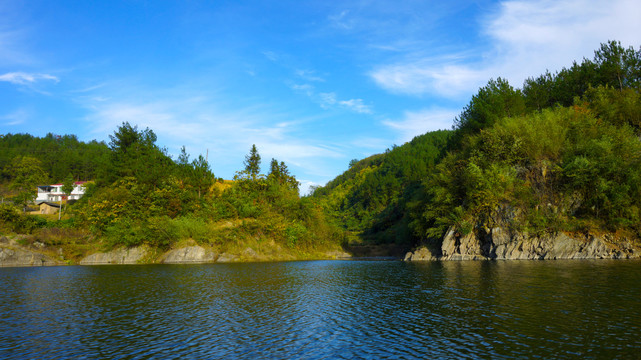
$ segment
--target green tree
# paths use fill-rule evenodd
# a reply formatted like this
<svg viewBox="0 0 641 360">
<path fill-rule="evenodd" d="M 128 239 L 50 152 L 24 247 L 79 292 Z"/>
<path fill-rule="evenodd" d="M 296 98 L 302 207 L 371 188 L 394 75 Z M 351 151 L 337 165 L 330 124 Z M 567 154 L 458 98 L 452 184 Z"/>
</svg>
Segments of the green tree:
<svg viewBox="0 0 641 360">
<path fill-rule="evenodd" d="M 189 165 L 189 154 L 187 154 L 185 146 L 182 146 L 180 155 L 178 156 L 177 163 L 180 166 L 185 166 Z"/>
<path fill-rule="evenodd" d="M 260 172 L 260 168 L 261 158 L 255 145 L 253 144 L 249 154 L 245 158 L 244 164 L 245 168 L 245 172 L 253 179 L 256 179 Z"/>
<path fill-rule="evenodd" d="M 106 180 L 110 184 L 118 179 L 126 177 L 135 177 L 142 184 L 148 186 L 156 187 L 173 172 L 172 168 L 174 164 L 166 153 L 166 149 L 160 149 L 155 143 L 157 138 L 154 132 L 148 128 L 142 131 L 138 131 L 137 126 L 131 126 L 128 122 L 124 122 L 113 135 L 110 135 L 109 147 L 111 151 L 111 160 L 112 170 Z"/>
<path fill-rule="evenodd" d="M 63 182 L 63 185 L 61 189 L 64 194 L 68 196 L 71 194 L 74 188 L 74 180 L 72 176 L 70 175 L 68 175 Z"/>
<path fill-rule="evenodd" d="M 525 98 L 525 103 L 529 110 L 535 110 L 540 111 L 544 108 L 551 106 L 550 102 L 553 83 L 553 77 L 547 70 L 546 73 L 535 78 L 531 77 L 525 80 L 523 87 L 523 94 Z"/>
<path fill-rule="evenodd" d="M 11 165 L 10 172 L 12 175 L 13 179 L 10 184 L 10 188 L 17 191 L 18 195 L 13 199 L 18 203 L 23 206 L 23 211 L 26 211 L 27 205 L 35 199 L 37 195 L 37 186 L 42 185 L 47 181 L 48 177 L 46 173 L 42 168 L 42 163 L 36 158 L 29 156 L 23 156 L 21 157 L 16 157 Z"/>
<path fill-rule="evenodd" d="M 193 185 L 197 190 L 199 199 L 202 193 L 207 192 L 213 184 L 215 180 L 215 176 L 211 171 L 210 166 L 207 160 L 201 155 L 199 155 L 198 158 L 193 160 L 191 164 L 191 181 Z"/>
<path fill-rule="evenodd" d="M 520 89 L 515 89 L 505 80 L 501 78 L 497 78 L 497 80 L 490 80 L 486 86 L 480 89 L 463 111 L 455 120 L 455 125 L 458 135 L 456 141 L 460 141 L 461 137 L 468 134 L 474 134 L 484 128 L 492 126 L 495 122 L 503 117 L 509 117 L 518 116 L 524 114 L 526 109 L 525 104 L 525 100 Z"/>
<path fill-rule="evenodd" d="M 298 193 L 299 186 L 300 184 L 293 175 L 291 175 L 288 168 L 284 162 L 279 163 L 276 159 L 272 158 L 270 165 L 270 172 L 268 175 L 268 180 L 272 180 L 280 185 L 285 187 L 290 190 L 294 190 Z"/>
<path fill-rule="evenodd" d="M 595 53 L 595 57 L 594 61 L 598 67 L 600 78 L 600 84 L 610 86 L 622 90 L 625 88 L 641 86 L 641 48 L 637 52 L 631 47 L 626 49 L 617 41 L 610 41 L 606 43 L 602 43 L 600 48 Z"/>
<path fill-rule="evenodd" d="M 67 196 L 67 200 L 68 199 L 74 188 L 74 180 L 72 176 L 68 175 L 63 182 L 63 185 L 61 189 L 63 193 Z M 60 221 L 62 209 L 62 196 L 61 199 L 60 203 L 61 205 L 58 218 Z"/>
</svg>

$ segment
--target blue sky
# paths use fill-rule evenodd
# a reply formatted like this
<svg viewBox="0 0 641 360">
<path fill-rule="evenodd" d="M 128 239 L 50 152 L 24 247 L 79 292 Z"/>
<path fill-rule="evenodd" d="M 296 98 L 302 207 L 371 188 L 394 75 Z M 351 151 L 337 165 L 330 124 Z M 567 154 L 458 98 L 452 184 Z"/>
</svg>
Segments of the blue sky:
<svg viewBox="0 0 641 360">
<path fill-rule="evenodd" d="M 150 1 L 29 1 L 0 1 L 0 133 L 75 134 L 82 140 L 106 140 L 123 121 L 156 131 L 158 142 L 175 157 L 183 144 L 193 157 L 206 152 L 215 175 L 229 179 L 239 170 L 252 144 L 256 144 L 263 159 L 263 172 L 272 157 L 285 162 L 303 185 L 303 192 L 312 184 L 324 184 L 346 169 L 351 159 L 360 159 L 405 142 L 427 131 L 448 128 L 470 99 L 490 78 L 503 77 L 519 88 L 525 78 L 571 65 L 571 61 L 592 57 L 599 44 L 613 38 L 638 49 L 641 44 L 641 4 L 637 0 L 487 1 Z"/>
</svg>

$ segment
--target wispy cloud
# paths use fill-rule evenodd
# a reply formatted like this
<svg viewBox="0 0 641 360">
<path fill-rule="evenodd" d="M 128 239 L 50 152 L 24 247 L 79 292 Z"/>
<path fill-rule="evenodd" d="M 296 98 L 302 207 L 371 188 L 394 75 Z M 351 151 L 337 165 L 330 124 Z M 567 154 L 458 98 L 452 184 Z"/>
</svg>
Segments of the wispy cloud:
<svg viewBox="0 0 641 360">
<path fill-rule="evenodd" d="M 370 137 L 365 137 L 361 136 L 356 138 L 351 141 L 351 145 L 355 148 L 360 149 L 362 156 L 368 156 L 374 153 L 382 152 L 382 151 L 390 146 L 391 142 L 390 138 Z"/>
<path fill-rule="evenodd" d="M 540 0 L 536 1 L 503 1 L 496 11 L 482 18 L 480 32 L 486 37 L 490 47 L 480 47 L 462 57 L 457 55 L 450 59 L 436 60 L 432 57 L 408 52 L 406 60 L 375 66 L 369 75 L 381 87 L 392 92 L 416 95 L 428 94 L 452 98 L 467 97 L 491 78 L 506 77 L 514 86 L 520 86 L 526 77 L 538 75 L 548 69 L 552 71 L 571 65 L 572 60 L 580 60 L 584 57 L 591 58 L 594 50 L 603 42 L 612 39 L 620 40 L 625 46 L 641 44 L 641 23 L 637 20 L 641 11 L 641 3 L 633 0 L 615 0 L 607 2 L 596 0 L 573 0 L 562 1 Z"/>
<path fill-rule="evenodd" d="M 296 69 L 295 72 L 296 76 L 297 76 L 302 79 L 307 81 L 318 82 L 324 82 L 325 80 L 324 78 L 316 74 L 317 73 L 313 70 Z"/>
<path fill-rule="evenodd" d="M 313 101 L 318 103 L 322 109 L 342 108 L 354 113 L 365 114 L 374 114 L 371 106 L 365 104 L 363 99 L 351 99 L 345 100 L 339 99 L 337 94 L 334 92 L 323 92 L 317 93 L 313 85 L 307 84 L 294 84 L 289 86 L 294 90 L 307 96 Z"/>
<path fill-rule="evenodd" d="M 18 2 L 2 2 L 0 5 L 0 66 L 32 65 L 36 61 L 31 53 L 25 49 L 28 47 L 31 32 L 28 27 L 25 27 L 22 21 L 24 11 L 23 8 L 25 6 Z"/>
<path fill-rule="evenodd" d="M 383 124 L 399 133 L 399 142 L 404 143 L 410 140 L 416 136 L 431 131 L 443 129 L 451 129 L 454 118 L 459 113 L 454 110 L 435 108 L 430 109 L 426 109 L 414 112 L 410 111 L 406 111 L 402 119 L 398 120 L 385 120 Z"/>
<path fill-rule="evenodd" d="M 330 92 L 332 93 L 322 93 L 318 94 L 320 101 L 321 107 L 326 108 L 330 108 L 336 106 L 349 110 L 353 112 L 364 114 L 372 114 L 373 112 L 370 106 L 364 104 L 362 99 L 338 100 L 336 93 Z"/>
<path fill-rule="evenodd" d="M 166 146 L 170 152 L 176 155 L 183 144 L 190 154 L 203 154 L 208 150 L 210 163 L 218 176 L 231 178 L 236 171 L 241 169 L 244 155 L 248 152 L 252 144 L 256 144 L 263 159 L 276 158 L 306 173 L 314 173 L 319 164 L 330 159 L 344 156 L 341 150 L 329 147 L 309 136 L 301 139 L 300 135 L 305 119 L 290 120 L 295 117 L 266 105 L 255 105 L 238 109 L 231 109 L 223 105 L 224 101 L 207 96 L 187 97 L 179 91 L 148 91 L 147 96 L 132 102 L 126 94 L 104 93 L 104 89 L 99 89 L 103 92 L 94 96 L 106 99 L 102 101 L 91 101 L 91 97 L 82 97 L 82 101 L 90 101 L 86 104 L 89 114 L 85 119 L 94 136 L 104 138 L 115 130 L 125 121 L 142 129 L 149 127 L 158 135 L 158 143 Z"/>
<path fill-rule="evenodd" d="M 334 26 L 346 30 L 351 30 L 354 26 L 354 19 L 350 15 L 350 10 L 343 10 L 338 13 L 328 16 L 329 23 Z"/>
<path fill-rule="evenodd" d="M 276 53 L 272 51 L 263 51 L 262 54 L 269 60 L 273 62 L 276 62 L 280 60 L 280 56 Z"/>
<path fill-rule="evenodd" d="M 33 84 L 40 81 L 48 81 L 59 82 L 59 79 L 55 76 L 47 74 L 33 73 L 15 72 L 11 72 L 0 75 L 0 81 L 10 82 L 11 83 L 21 85 L 28 85 Z"/>
<path fill-rule="evenodd" d="M 348 109 L 355 112 L 363 114 L 372 114 L 373 112 L 370 106 L 364 104 L 362 99 L 352 99 L 348 100 L 339 100 L 338 103 L 340 106 Z"/>
<path fill-rule="evenodd" d="M 416 62 L 383 66 L 369 73 L 378 85 L 392 92 L 416 95 L 430 93 L 447 97 L 455 97 L 460 94 L 467 93 L 472 89 L 476 89 L 488 79 L 486 72 L 482 70 L 475 70 L 469 66 L 452 64 L 436 65 L 432 65 L 432 60 L 424 60 Z"/>
<path fill-rule="evenodd" d="M 292 87 L 291 88 L 297 92 L 303 93 L 309 97 L 313 97 L 314 95 L 314 86 L 313 86 L 309 84 L 294 84 L 290 86 Z"/>
<path fill-rule="evenodd" d="M 27 122 L 31 116 L 31 112 L 21 108 L 5 115 L 0 116 L 0 120 L 3 120 L 3 125 L 8 126 L 13 126 L 22 124 Z"/>
</svg>

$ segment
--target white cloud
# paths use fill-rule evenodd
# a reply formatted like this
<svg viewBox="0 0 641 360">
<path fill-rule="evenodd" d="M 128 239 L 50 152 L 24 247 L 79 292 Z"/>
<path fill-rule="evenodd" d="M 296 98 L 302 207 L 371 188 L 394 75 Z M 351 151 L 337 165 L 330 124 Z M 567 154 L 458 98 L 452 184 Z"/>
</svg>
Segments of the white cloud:
<svg viewBox="0 0 641 360">
<path fill-rule="evenodd" d="M 320 93 L 318 96 L 320 100 L 320 104 L 323 108 L 327 109 L 336 104 L 337 103 L 336 94 L 334 93 Z"/>
<path fill-rule="evenodd" d="M 26 85 L 33 84 L 39 81 L 43 80 L 50 81 L 59 82 L 58 78 L 52 75 L 46 74 L 33 73 L 15 72 L 11 72 L 1 75 L 0 76 L 0 81 L 10 82 L 11 83 L 21 85 Z"/>
<path fill-rule="evenodd" d="M 193 155 L 209 153 L 209 161 L 216 175 L 226 178 L 233 177 L 234 172 L 241 169 L 244 155 L 248 152 L 252 144 L 256 144 L 263 159 L 263 171 L 268 164 L 268 159 L 275 158 L 309 175 L 318 171 L 319 164 L 330 158 L 339 158 L 343 156 L 341 149 L 334 149 L 312 139 L 301 139 L 299 135 L 306 120 L 298 118 L 291 122 L 293 116 L 276 111 L 268 106 L 257 105 L 253 107 L 230 110 L 211 99 L 202 97 L 181 98 L 177 91 L 162 94 L 147 92 L 148 99 L 143 98 L 138 101 L 122 100 L 129 96 L 111 94 L 95 96 L 104 99 L 86 104 L 90 114 L 85 118 L 94 136 L 104 139 L 126 121 L 140 129 L 151 128 L 158 137 L 158 145 L 166 146 L 171 154 L 177 155 L 181 146 L 185 145 L 188 153 Z M 82 101 L 91 101 L 91 97 L 82 97 Z"/>
<path fill-rule="evenodd" d="M 311 191 L 313 187 L 322 186 L 325 184 L 320 184 L 316 182 L 308 180 L 301 180 L 299 179 L 300 186 L 299 187 L 299 192 L 301 196 L 310 195 L 311 195 Z"/>
<path fill-rule="evenodd" d="M 324 78 L 316 74 L 316 72 L 312 70 L 296 69 L 295 72 L 296 76 L 300 77 L 302 79 L 307 81 L 320 82 L 324 82 L 325 80 Z"/>
<path fill-rule="evenodd" d="M 321 107 L 325 109 L 328 109 L 334 106 L 338 106 L 346 109 L 353 112 L 364 114 L 372 114 L 373 112 L 370 106 L 364 104 L 362 99 L 339 100 L 336 94 L 332 92 L 328 93 L 319 93 L 318 96 Z"/>
<path fill-rule="evenodd" d="M 355 20 L 349 16 L 350 12 L 349 10 L 344 10 L 340 12 L 340 13 L 328 16 L 328 19 L 333 26 L 345 30 L 351 30 L 355 25 Z"/>
<path fill-rule="evenodd" d="M 361 155 L 365 157 L 370 155 L 373 153 L 377 153 L 382 151 L 390 146 L 391 140 L 388 138 L 371 137 L 367 137 L 361 136 L 351 141 L 351 144 L 353 147 L 361 150 Z"/>
<path fill-rule="evenodd" d="M 402 119 L 394 121 L 390 120 L 383 121 L 383 124 L 396 131 L 400 134 L 399 142 L 404 143 L 411 140 L 416 136 L 432 131 L 443 129 L 451 129 L 454 118 L 458 115 L 459 111 L 444 109 L 434 108 L 432 109 L 426 109 L 414 112 L 406 111 Z"/>
<path fill-rule="evenodd" d="M 347 100 L 339 101 L 338 104 L 350 110 L 358 113 L 367 114 L 372 114 L 373 112 L 371 109 L 371 107 L 364 104 L 362 99 L 349 99 L 351 100 Z"/>
<path fill-rule="evenodd" d="M 399 64 L 384 66 L 374 71 L 370 74 L 375 81 L 381 86 L 393 92 L 402 93 L 413 95 L 419 95 L 425 93 L 432 93 L 443 96 L 450 97 L 455 97 L 459 94 L 467 92 L 471 89 L 476 89 L 488 79 L 483 71 L 475 70 L 469 67 L 453 64 L 435 65 L 431 65 L 432 60 L 423 60 L 423 61 L 406 64 Z"/>
<path fill-rule="evenodd" d="M 25 28 L 21 28 L 13 23 L 20 18 L 19 11 L 15 11 L 11 9 L 16 5 L 21 6 L 17 4 L 7 4 L 0 3 L 0 65 L 5 66 L 28 65 L 32 65 L 35 61 L 33 57 L 25 48 L 29 44 L 30 32 Z"/>
<path fill-rule="evenodd" d="M 13 126 L 22 124 L 28 121 L 31 116 L 30 112 L 24 109 L 18 109 L 0 117 L 0 119 L 4 121 L 3 124 L 7 126 Z"/>
<path fill-rule="evenodd" d="M 641 3 L 634 0 L 615 0 L 606 2 L 598 0 L 569 0 L 563 1 L 540 0 L 536 1 L 503 1 L 496 12 L 487 15 L 480 30 L 491 44 L 489 48 L 478 48 L 463 57 L 458 55 L 451 59 L 436 59 L 409 52 L 406 60 L 375 67 L 369 74 L 379 86 L 392 92 L 415 95 L 432 94 L 451 98 L 468 97 L 491 78 L 503 77 L 508 79 L 512 85 L 519 87 L 527 77 L 539 75 L 547 69 L 554 71 L 570 66 L 573 60 L 581 61 L 583 57 L 591 58 L 600 44 L 609 40 L 620 40 L 624 46 L 638 47 L 641 42 L 641 21 L 637 20 L 641 12 Z"/>
<path fill-rule="evenodd" d="M 272 51 L 263 51 L 262 54 L 268 59 L 273 62 L 276 62 L 280 60 L 280 59 L 279 55 Z"/>
<path fill-rule="evenodd" d="M 314 88 L 312 85 L 306 84 L 297 85 L 299 84 L 294 84 L 290 86 L 295 91 L 303 93 L 309 97 L 313 97 L 314 93 Z"/>
</svg>

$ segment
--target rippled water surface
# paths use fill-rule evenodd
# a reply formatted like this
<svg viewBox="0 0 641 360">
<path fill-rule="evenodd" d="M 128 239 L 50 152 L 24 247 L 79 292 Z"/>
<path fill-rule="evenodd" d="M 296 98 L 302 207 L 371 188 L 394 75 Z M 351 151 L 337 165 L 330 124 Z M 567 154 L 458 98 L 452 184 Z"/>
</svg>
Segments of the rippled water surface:
<svg viewBox="0 0 641 360">
<path fill-rule="evenodd" d="M 109 358 L 136 359 L 155 358 L 266 358 L 273 359 L 398 358 L 641 358 L 641 261 L 507 261 L 406 263 L 393 261 L 324 261 L 235 264 L 66 267 L 32 268 L 0 268 L 0 359 Z"/>
</svg>

